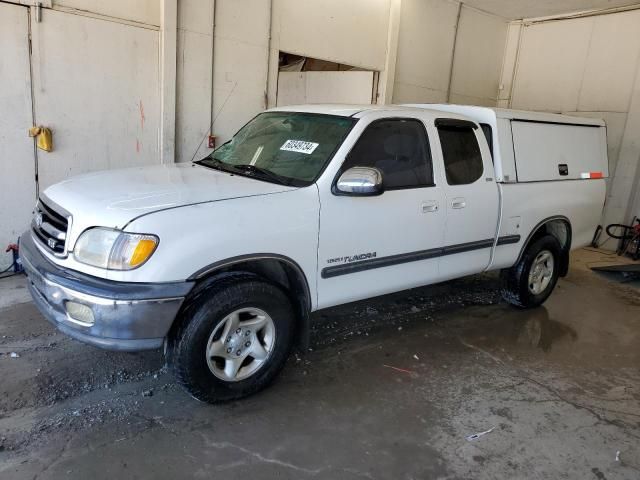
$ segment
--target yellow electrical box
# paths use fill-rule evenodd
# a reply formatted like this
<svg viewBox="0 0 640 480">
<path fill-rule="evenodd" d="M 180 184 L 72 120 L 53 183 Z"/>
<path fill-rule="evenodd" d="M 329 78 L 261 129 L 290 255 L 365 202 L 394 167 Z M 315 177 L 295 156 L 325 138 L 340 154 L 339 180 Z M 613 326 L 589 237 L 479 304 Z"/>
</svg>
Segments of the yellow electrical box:
<svg viewBox="0 0 640 480">
<path fill-rule="evenodd" d="M 36 127 L 34 126 L 29 129 L 29 137 L 36 137 L 36 146 L 40 149 L 49 152 L 53 150 L 53 137 L 51 129 L 42 126 Z"/>
</svg>

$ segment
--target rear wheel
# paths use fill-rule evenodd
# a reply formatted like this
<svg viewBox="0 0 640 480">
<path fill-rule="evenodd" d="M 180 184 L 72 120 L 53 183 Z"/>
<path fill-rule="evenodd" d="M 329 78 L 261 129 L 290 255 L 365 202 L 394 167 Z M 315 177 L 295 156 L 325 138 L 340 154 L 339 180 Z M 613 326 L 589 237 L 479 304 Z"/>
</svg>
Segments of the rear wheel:
<svg viewBox="0 0 640 480">
<path fill-rule="evenodd" d="M 217 282 L 194 297 L 186 306 L 180 319 L 180 323 L 171 339 L 169 353 L 169 360 L 179 383 L 196 399 L 212 403 L 233 400 L 255 393 L 267 386 L 277 375 L 285 364 L 291 347 L 295 316 L 287 295 L 278 287 L 250 274 L 240 274 Z"/>
<path fill-rule="evenodd" d="M 520 308 L 533 308 L 542 304 L 552 292 L 558 280 L 561 254 L 561 247 L 557 239 L 550 235 L 545 235 L 529 245 L 518 263 L 510 269 L 503 270 L 501 274 L 502 284 L 502 296 L 509 303 Z"/>
</svg>

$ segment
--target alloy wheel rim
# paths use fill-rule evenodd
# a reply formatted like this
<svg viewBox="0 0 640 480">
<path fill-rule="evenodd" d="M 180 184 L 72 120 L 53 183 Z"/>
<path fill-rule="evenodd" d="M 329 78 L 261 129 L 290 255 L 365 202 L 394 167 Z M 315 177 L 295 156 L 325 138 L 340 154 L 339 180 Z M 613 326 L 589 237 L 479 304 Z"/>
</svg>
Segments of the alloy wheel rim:
<svg viewBox="0 0 640 480">
<path fill-rule="evenodd" d="M 539 252 L 531 266 L 528 279 L 528 285 L 529 291 L 535 295 L 541 294 L 548 286 L 550 284 L 553 277 L 554 269 L 554 258 L 552 253 L 548 250 L 544 250 Z"/>
<path fill-rule="evenodd" d="M 236 310 L 229 314 L 220 321 L 213 330 L 207 343 L 206 354 L 206 359 L 209 369 L 217 378 L 229 382 L 237 382 L 252 376 L 266 364 L 272 353 L 275 343 L 276 332 L 273 320 L 266 312 L 257 308 L 251 307 Z"/>
</svg>

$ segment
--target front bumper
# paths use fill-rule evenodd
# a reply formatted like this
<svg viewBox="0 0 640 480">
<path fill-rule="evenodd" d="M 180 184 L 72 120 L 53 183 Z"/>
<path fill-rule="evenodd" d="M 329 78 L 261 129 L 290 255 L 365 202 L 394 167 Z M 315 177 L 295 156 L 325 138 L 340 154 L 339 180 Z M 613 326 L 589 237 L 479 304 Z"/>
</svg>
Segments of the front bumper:
<svg viewBox="0 0 640 480">
<path fill-rule="evenodd" d="M 39 250 L 30 232 L 26 232 L 20 239 L 19 251 L 28 280 L 28 287 L 36 305 L 42 314 L 62 332 L 80 341 L 109 350 L 134 351 L 160 348 L 186 296 L 193 286 L 193 282 L 153 283 L 131 283 L 110 281 L 62 268 L 49 261 Z M 78 321 L 67 314 L 66 302 L 75 302 L 89 307 L 93 314 L 93 323 L 89 324 Z"/>
</svg>

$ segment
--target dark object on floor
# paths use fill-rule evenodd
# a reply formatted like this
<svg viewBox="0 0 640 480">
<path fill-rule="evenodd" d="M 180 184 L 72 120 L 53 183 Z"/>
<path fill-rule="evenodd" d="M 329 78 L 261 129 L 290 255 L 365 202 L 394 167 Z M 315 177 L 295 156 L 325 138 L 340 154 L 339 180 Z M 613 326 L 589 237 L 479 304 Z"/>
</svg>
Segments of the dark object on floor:
<svg viewBox="0 0 640 480">
<path fill-rule="evenodd" d="M 14 273 L 21 273 L 23 270 L 22 263 L 19 257 L 19 247 L 17 243 L 15 244 L 9 244 L 6 249 L 5 253 L 12 252 L 12 265 L 3 272 L 0 273 L 4 273 L 12 268 Z"/>
<path fill-rule="evenodd" d="M 625 265 L 613 265 L 607 266 L 591 267 L 591 270 L 601 272 L 622 274 L 622 275 L 626 281 L 631 281 L 636 279 L 640 279 L 640 264 L 627 264 Z"/>
<path fill-rule="evenodd" d="M 640 221 L 635 216 L 630 225 L 615 224 L 611 224 L 606 227 L 606 233 L 612 238 L 620 240 L 617 250 L 617 254 L 620 255 L 628 254 L 635 260 L 640 259 Z"/>
<path fill-rule="evenodd" d="M 594 235 L 592 239 L 591 246 L 594 248 L 598 248 L 600 236 L 604 228 L 600 225 L 598 225 L 594 233 Z"/>
</svg>

